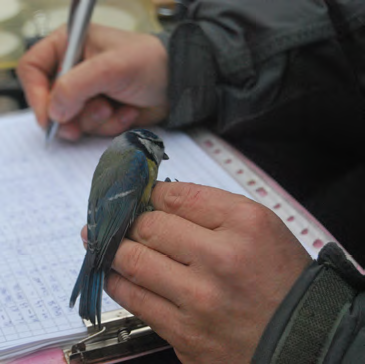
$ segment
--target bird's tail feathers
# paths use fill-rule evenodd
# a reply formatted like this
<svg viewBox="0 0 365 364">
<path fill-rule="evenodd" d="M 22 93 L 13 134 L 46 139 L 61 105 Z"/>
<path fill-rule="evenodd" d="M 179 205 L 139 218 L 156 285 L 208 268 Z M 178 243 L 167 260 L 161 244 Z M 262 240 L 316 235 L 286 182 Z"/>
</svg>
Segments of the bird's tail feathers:
<svg viewBox="0 0 365 364">
<path fill-rule="evenodd" d="M 85 319 L 90 320 L 93 325 L 98 324 L 99 328 L 101 324 L 101 309 L 102 297 L 104 281 L 104 272 L 101 270 L 95 270 L 93 267 L 85 277 L 84 283 L 81 288 L 81 293 L 79 311 L 80 316 Z"/>
<path fill-rule="evenodd" d="M 78 295 L 79 296 L 84 279 L 85 275 L 86 265 L 86 259 L 84 259 L 83 263 L 81 268 L 77 279 L 72 292 L 69 305 L 70 308 L 73 308 L 77 299 Z"/>
<path fill-rule="evenodd" d="M 105 275 L 102 269 L 90 268 L 90 262 L 85 258 L 70 298 L 70 307 L 73 307 L 80 293 L 79 315 L 84 319 L 90 320 L 93 325 L 98 324 L 99 328 L 101 324 L 101 309 L 104 280 Z"/>
</svg>

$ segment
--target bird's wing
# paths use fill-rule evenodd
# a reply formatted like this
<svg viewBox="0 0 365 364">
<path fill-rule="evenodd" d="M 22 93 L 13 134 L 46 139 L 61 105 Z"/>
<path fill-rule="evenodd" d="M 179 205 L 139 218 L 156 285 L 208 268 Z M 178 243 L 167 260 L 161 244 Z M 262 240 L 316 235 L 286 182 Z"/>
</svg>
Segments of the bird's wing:
<svg viewBox="0 0 365 364">
<path fill-rule="evenodd" d="M 94 251 L 93 258 L 94 256 L 93 266 L 97 268 L 103 267 L 103 271 L 107 272 L 110 268 L 116 252 L 123 237 L 134 219 L 137 208 L 145 187 L 148 183 L 149 177 L 148 165 L 145 157 L 142 152 L 133 150 L 122 157 L 115 158 L 115 164 L 109 164 L 110 167 L 99 173 L 97 179 L 93 178 L 93 199 L 89 199 L 88 224 L 88 233 L 89 249 Z M 110 185 L 105 186 L 105 181 L 111 181 Z"/>
</svg>

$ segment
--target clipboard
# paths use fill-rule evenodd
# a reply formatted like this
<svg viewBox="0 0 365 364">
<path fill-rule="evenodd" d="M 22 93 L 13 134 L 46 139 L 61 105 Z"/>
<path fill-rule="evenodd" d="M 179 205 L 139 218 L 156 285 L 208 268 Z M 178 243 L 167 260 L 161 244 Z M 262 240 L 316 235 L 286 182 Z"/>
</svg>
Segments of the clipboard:
<svg viewBox="0 0 365 364">
<path fill-rule="evenodd" d="M 192 129 L 188 133 L 198 148 L 209 156 L 215 163 L 213 170 L 218 175 L 227 172 L 257 201 L 272 209 L 281 218 L 314 259 L 325 243 L 335 240 L 333 236 L 313 217 L 271 178 L 243 155 L 226 143 L 219 137 L 205 129 Z M 83 321 L 87 329 L 86 339 L 75 339 L 70 343 L 71 338 L 66 346 L 58 341 L 58 349 L 46 350 L 32 355 L 32 360 L 28 357 L 11 362 L 11 364 L 47 364 L 51 362 L 56 364 L 95 363 L 113 363 L 127 361 L 171 348 L 168 343 L 161 338 L 148 326 L 125 310 L 116 310 L 102 314 L 102 327 L 106 327 L 104 331 L 98 334 L 89 322 Z M 32 122 L 25 116 L 19 115 L 19 122 Z M 47 351 L 53 356 L 58 355 L 56 360 L 47 355 Z M 34 134 L 39 132 L 34 124 Z M 11 126 L 15 123 L 15 119 L 11 119 Z M 360 271 L 364 270 L 354 262 Z M 29 131 L 25 134 L 30 137 Z M 222 173 L 219 173 L 221 165 Z M 52 345 L 56 345 L 54 341 Z"/>
<path fill-rule="evenodd" d="M 169 344 L 155 333 L 151 328 L 139 319 L 124 309 L 103 313 L 102 316 L 101 330 L 95 327 L 88 321 L 84 320 L 89 336 L 69 347 L 64 348 L 63 352 L 67 364 L 92 363 L 107 363 L 127 361 L 138 357 L 147 355 L 170 348 Z"/>
</svg>

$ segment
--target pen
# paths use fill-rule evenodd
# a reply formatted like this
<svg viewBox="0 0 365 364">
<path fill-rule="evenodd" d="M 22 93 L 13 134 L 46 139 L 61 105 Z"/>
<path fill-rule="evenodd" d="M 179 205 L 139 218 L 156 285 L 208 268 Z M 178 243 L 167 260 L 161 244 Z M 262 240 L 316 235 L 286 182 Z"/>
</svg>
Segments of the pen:
<svg viewBox="0 0 365 364">
<path fill-rule="evenodd" d="M 64 59 L 60 70 L 57 76 L 58 78 L 68 72 L 75 64 L 79 62 L 81 56 L 85 38 L 87 30 L 92 14 L 96 0 L 73 0 L 71 6 L 68 21 L 68 43 Z M 52 120 L 51 119 L 46 134 L 46 146 L 54 139 L 59 127 L 59 123 Z"/>
</svg>

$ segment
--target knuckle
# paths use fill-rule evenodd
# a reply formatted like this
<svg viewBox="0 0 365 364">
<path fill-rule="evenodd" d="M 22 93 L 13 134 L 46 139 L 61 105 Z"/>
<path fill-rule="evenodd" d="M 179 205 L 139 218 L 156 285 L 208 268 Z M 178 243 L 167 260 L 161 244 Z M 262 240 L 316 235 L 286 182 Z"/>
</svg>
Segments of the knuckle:
<svg viewBox="0 0 365 364">
<path fill-rule="evenodd" d="M 192 301 L 194 306 L 195 313 L 201 317 L 209 317 L 211 313 L 217 309 L 217 304 L 219 301 L 219 295 L 216 290 L 214 285 L 209 282 L 205 282 L 205 284 L 196 285 L 194 293 L 191 296 Z"/>
<path fill-rule="evenodd" d="M 115 61 L 121 58 L 119 57 L 118 59 L 118 53 L 111 54 L 117 58 L 111 57 L 108 58 L 108 62 L 106 62 L 105 58 L 101 57 L 102 58 L 97 58 L 97 57 L 92 60 L 95 71 L 96 69 L 99 77 L 103 80 L 104 80 L 108 83 L 109 83 L 116 80 L 115 73 L 119 66 L 118 61 Z M 111 87 L 113 83 L 112 83 L 108 85 Z"/>
<path fill-rule="evenodd" d="M 116 300 L 120 287 L 121 281 L 121 276 L 117 275 L 113 275 L 113 279 L 108 278 L 107 281 L 106 287 L 106 291 L 107 291 L 109 296 L 113 299 Z"/>
<path fill-rule="evenodd" d="M 214 271 L 217 276 L 225 278 L 225 279 L 235 277 L 235 276 L 240 265 L 244 264 L 244 260 L 241 253 L 238 249 L 239 248 L 230 244 L 225 245 L 221 245 L 219 249 L 215 254 L 211 256 L 211 266 L 213 267 Z"/>
<path fill-rule="evenodd" d="M 22 77 L 24 72 L 24 68 L 26 67 L 28 63 L 28 59 L 24 56 L 19 61 L 16 68 L 16 72 L 17 76 L 21 78 Z"/>
<path fill-rule="evenodd" d="M 250 206 L 249 212 L 250 214 L 250 218 L 256 226 L 262 226 L 268 222 L 272 220 L 273 214 L 269 209 L 262 205 L 257 203 L 255 203 Z"/>
<path fill-rule="evenodd" d="M 31 54 L 25 54 L 19 61 L 16 68 L 16 74 L 19 79 L 21 82 L 23 88 L 26 93 L 30 91 L 34 85 L 35 84 L 31 82 L 33 78 L 34 80 L 33 72 L 35 67 L 31 62 L 31 58 L 34 56 L 30 53 Z M 29 99 L 28 102 L 30 101 Z"/>
<path fill-rule="evenodd" d="M 54 87 L 53 94 L 55 101 L 63 104 L 67 100 L 69 99 L 72 93 L 74 87 L 70 87 L 70 84 L 67 79 L 64 79 L 67 77 L 60 77 L 57 81 Z"/>
<path fill-rule="evenodd" d="M 273 214 L 269 209 L 262 205 L 258 203 L 252 201 L 248 202 L 247 201 L 243 201 L 236 204 L 232 210 L 232 215 L 236 217 L 240 221 L 245 220 L 245 227 L 249 226 L 259 226 L 264 223 L 269 219 L 271 219 L 271 214 Z"/>
<path fill-rule="evenodd" d="M 145 247 L 142 245 L 137 243 L 130 247 L 129 251 L 126 254 L 126 258 L 124 264 L 124 268 L 123 272 L 127 279 L 134 283 L 138 282 L 139 273 L 141 268 L 143 265 L 144 258 L 146 251 Z"/>
<path fill-rule="evenodd" d="M 160 226 L 161 222 L 165 215 L 160 211 L 155 211 L 143 214 L 138 220 L 135 229 L 138 235 L 138 238 L 144 241 L 149 241 L 156 236 L 156 231 Z"/>
<path fill-rule="evenodd" d="M 201 201 L 204 188 L 199 185 L 191 183 L 173 183 L 175 188 L 171 188 L 168 194 L 165 195 L 165 205 L 168 210 L 177 211 L 183 206 L 189 207 L 193 207 L 200 201 Z"/>
<path fill-rule="evenodd" d="M 190 357 L 192 353 L 201 350 L 202 344 L 202 337 L 201 333 L 192 330 L 190 326 L 188 328 L 181 330 L 176 330 L 174 334 L 176 337 L 175 341 L 179 351 L 184 356 Z M 180 326 L 187 326 L 183 324 Z"/>
<path fill-rule="evenodd" d="M 250 215 L 251 204 L 246 202 L 247 201 L 241 201 L 240 199 L 240 201 L 233 205 L 231 210 L 231 214 L 232 216 L 236 216 L 239 218 L 245 218 Z"/>
<path fill-rule="evenodd" d="M 148 294 L 147 290 L 141 287 L 137 286 L 136 285 L 132 291 L 131 289 L 129 300 L 129 305 L 134 315 L 142 320 L 144 316 L 144 312 L 143 307 L 146 307 L 147 303 L 146 302 L 148 299 Z"/>
</svg>

